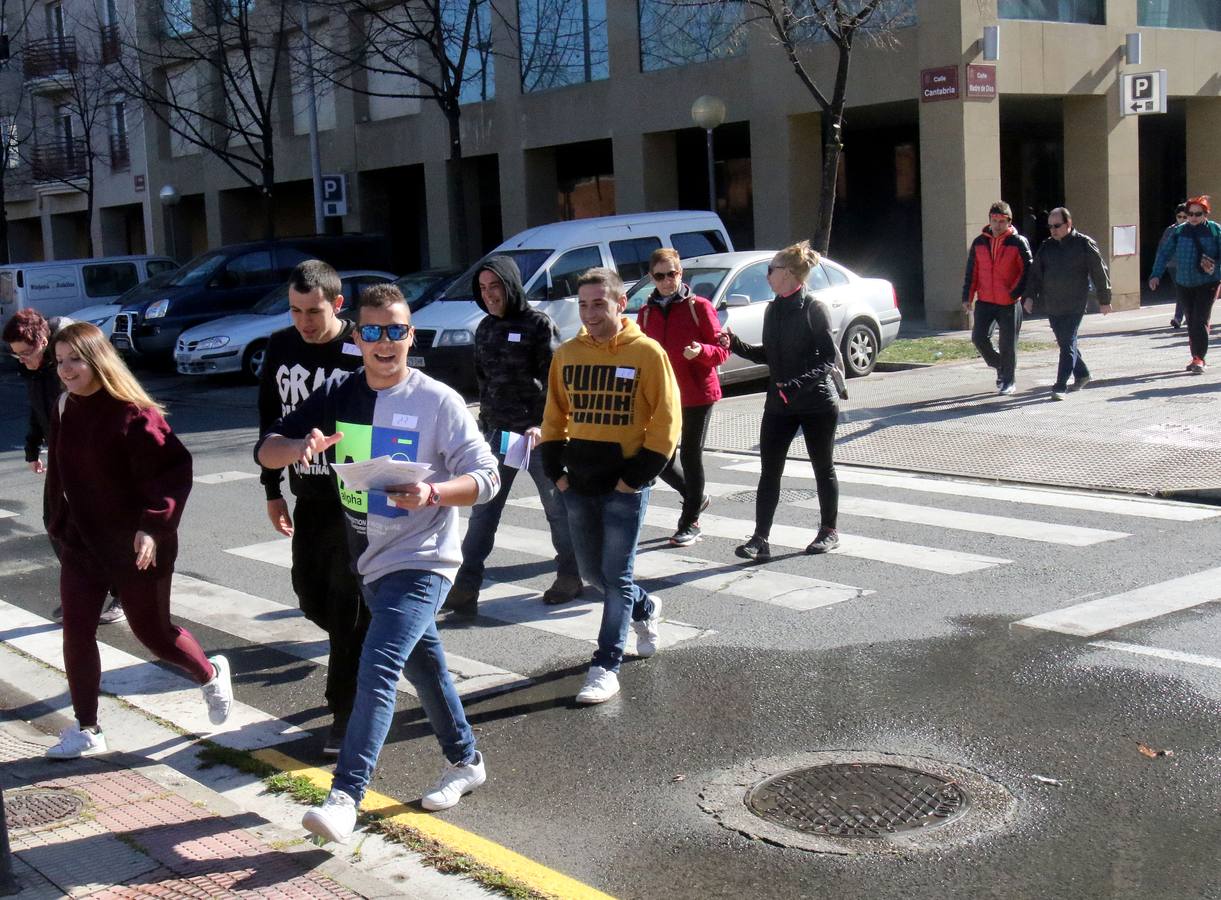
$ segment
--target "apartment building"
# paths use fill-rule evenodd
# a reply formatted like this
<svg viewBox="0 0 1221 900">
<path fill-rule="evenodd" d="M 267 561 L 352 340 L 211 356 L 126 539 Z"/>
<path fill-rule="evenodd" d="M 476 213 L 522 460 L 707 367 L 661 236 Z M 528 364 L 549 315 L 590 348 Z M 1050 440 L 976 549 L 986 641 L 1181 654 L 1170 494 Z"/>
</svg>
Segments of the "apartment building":
<svg viewBox="0 0 1221 900">
<path fill-rule="evenodd" d="M 712 132 L 716 205 L 739 247 L 775 247 L 814 233 L 822 152 L 821 114 L 764 22 L 740 25 L 745 3 L 683 6 L 681 0 L 448 0 L 452 15 L 474 9 L 456 132 L 440 106 L 403 73 L 413 66 L 435 78 L 424 53 L 388 61 L 389 44 L 371 50 L 365 67 L 350 67 L 360 25 L 319 1 L 287 6 L 307 9 L 317 65 L 356 90 L 335 87 L 326 73 L 314 75 L 321 169 L 346 181 L 346 211 L 327 220 L 326 229 L 390 234 L 403 270 L 466 259 L 524 227 L 570 217 L 709 205 L 706 135 L 691 119 L 692 101 L 705 94 L 724 100 L 727 119 Z M 895 27 L 881 42 L 859 41 L 853 54 L 832 254 L 853 268 L 895 281 L 906 310 L 939 325 L 957 324 L 965 250 L 996 198 L 1012 203 L 1018 227 L 1036 243 L 1046 236 L 1045 211 L 1064 203 L 1080 228 L 1098 239 L 1112 269 L 1117 307 L 1136 306 L 1157 238 L 1178 201 L 1195 192 L 1221 195 L 1221 5 L 1214 0 L 892 0 Z M 267 226 L 262 189 L 256 180 L 159 121 L 148 120 L 148 195 L 171 186 L 175 205 L 151 204 L 153 246 L 183 258 L 211 246 L 260 236 Z M 270 109 L 274 123 L 274 183 L 270 219 L 281 235 L 314 231 L 307 107 L 309 73 L 298 61 L 305 40 L 294 21 L 270 70 L 281 76 Z M 188 29 L 218 3 L 228 8 L 243 0 L 148 0 L 144 39 Z M 1136 115 L 1120 106 L 1128 75 L 1155 74 L 1158 112 Z M 835 48 L 812 32 L 800 50 L 823 86 L 834 77 Z M 181 66 L 166 75 L 184 97 L 203 90 L 210 76 Z M 231 95 L 266 77 L 267 68 L 226 86 Z M 285 6 L 258 2 L 255 13 L 278 14 Z M 462 162 L 450 160 L 455 136 L 461 142 Z M 1129 51 L 1129 35 L 1139 35 L 1140 55 Z M 984 47 L 990 27 L 999 40 Z"/>
<path fill-rule="evenodd" d="M 44 260 L 150 252 L 152 219 L 147 179 L 143 121 L 139 110 L 115 84 L 111 74 L 120 52 L 121 16 L 133 14 L 130 5 L 118 0 L 52 0 L 5 7 L 3 29 L 10 55 L 0 70 L 0 125 L 8 141 L 4 158 L 4 191 L 8 224 L 8 252 L 12 260 Z"/>
</svg>

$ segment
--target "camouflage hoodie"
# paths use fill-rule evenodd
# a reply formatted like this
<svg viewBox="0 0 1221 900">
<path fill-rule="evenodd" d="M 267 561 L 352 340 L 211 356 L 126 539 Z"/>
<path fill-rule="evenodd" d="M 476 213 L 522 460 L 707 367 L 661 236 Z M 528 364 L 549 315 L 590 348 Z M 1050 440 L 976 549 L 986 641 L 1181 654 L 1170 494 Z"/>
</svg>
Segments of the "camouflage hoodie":
<svg viewBox="0 0 1221 900">
<path fill-rule="evenodd" d="M 488 314 L 478 325 L 475 334 L 475 369 L 480 399 L 479 422 L 485 434 L 495 430 L 520 432 L 541 424 L 545 406 L 548 374 L 553 354 L 560 344 L 558 330 L 548 315 L 531 307 L 526 301 L 518 267 L 510 257 L 496 256 L 488 259 L 473 275 L 471 290 L 476 303 L 486 314 L 487 308 L 481 297 L 477 276 L 484 270 L 492 272 L 505 284 L 506 308 L 504 317 Z"/>
</svg>

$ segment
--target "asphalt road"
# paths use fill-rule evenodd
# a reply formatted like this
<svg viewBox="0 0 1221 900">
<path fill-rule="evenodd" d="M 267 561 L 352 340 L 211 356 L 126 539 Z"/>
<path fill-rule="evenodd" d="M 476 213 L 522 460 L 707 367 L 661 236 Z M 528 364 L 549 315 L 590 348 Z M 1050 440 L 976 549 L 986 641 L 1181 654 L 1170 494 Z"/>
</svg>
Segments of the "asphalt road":
<svg viewBox="0 0 1221 900">
<path fill-rule="evenodd" d="M 755 487 L 749 454 L 708 459 L 715 501 L 704 520 L 715 533 L 681 552 L 664 544 L 679 506 L 672 492 L 654 491 L 657 520 L 642 536 L 640 567 L 664 603 L 673 645 L 624 666 L 622 695 L 601 707 L 578 708 L 571 703 L 588 663 L 595 614 L 545 608 L 530 594 L 551 583 L 543 519 L 523 478 L 504 517 L 514 537 L 491 558 L 488 611 L 473 624 L 442 623 L 447 652 L 518 686 L 468 699 L 467 709 L 487 761 L 490 782 L 445 815 L 446 819 L 618 897 L 1219 898 L 1221 679 L 1221 610 L 1215 602 L 1221 531 L 1221 510 L 1126 499 L 1108 508 L 1098 494 L 991 493 L 972 483 L 843 468 L 842 551 L 818 559 L 799 553 L 816 528 L 816 510 L 785 502 L 776 524 L 799 529 L 768 566 L 743 569 L 731 548 L 749 533 L 753 503 L 730 495 Z M 1014 817 L 953 846 L 940 845 L 932 831 L 921 848 L 848 856 L 804 851 L 746 837 L 703 810 L 700 796 L 730 771 L 822 751 L 874 751 L 920 757 L 972 770 L 1002 786 L 1016 801 Z M 180 574 L 283 606 L 286 620 L 295 604 L 285 568 L 230 551 L 274 542 L 256 479 L 232 476 L 195 486 L 181 532 Z M 0 600 L 43 616 L 55 605 L 57 573 L 39 521 L 41 485 L 21 461 L 24 394 L 7 368 L 0 383 L 0 509 L 17 514 L 0 520 Z M 322 669 L 223 619 L 236 597 L 187 618 L 206 648 L 230 655 L 239 700 L 318 733 L 287 752 L 314 760 L 325 722 Z M 253 472 L 253 388 L 155 375 L 146 378 L 155 395 L 170 401 L 171 422 L 195 455 L 196 476 Z M 416 703 L 405 694 L 372 788 L 409 801 L 432 782 L 443 761 Z M 1061 634 L 1054 619 L 1016 622 L 1190 576 L 1149 592 L 1145 611 L 1093 634 Z M 807 467 L 793 460 L 785 486 L 797 503 L 813 492 Z M 119 649 L 148 658 L 124 626 L 109 626 L 99 636 Z M 1080 631 L 1106 623 L 1085 606 Z M 0 677 L 6 707 L 21 692 Z M 1139 745 L 1173 754 L 1146 757 Z"/>
</svg>

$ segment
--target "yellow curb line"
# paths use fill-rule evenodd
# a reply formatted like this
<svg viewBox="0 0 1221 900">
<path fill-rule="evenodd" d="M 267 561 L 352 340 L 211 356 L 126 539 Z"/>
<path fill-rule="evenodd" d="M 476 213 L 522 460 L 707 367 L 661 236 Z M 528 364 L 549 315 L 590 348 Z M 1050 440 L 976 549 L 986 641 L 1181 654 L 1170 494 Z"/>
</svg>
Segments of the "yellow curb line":
<svg viewBox="0 0 1221 900">
<path fill-rule="evenodd" d="M 409 827 L 452 850 L 469 856 L 478 862 L 517 880 L 541 893 L 570 900 L 615 900 L 610 896 L 478 835 L 463 829 L 433 815 L 416 811 L 401 801 L 373 791 L 367 791 L 360 810 L 377 815 L 385 821 Z M 260 749 L 251 753 L 255 758 L 279 770 L 304 778 L 317 787 L 327 790 L 331 788 L 332 774 L 273 749 Z"/>
</svg>

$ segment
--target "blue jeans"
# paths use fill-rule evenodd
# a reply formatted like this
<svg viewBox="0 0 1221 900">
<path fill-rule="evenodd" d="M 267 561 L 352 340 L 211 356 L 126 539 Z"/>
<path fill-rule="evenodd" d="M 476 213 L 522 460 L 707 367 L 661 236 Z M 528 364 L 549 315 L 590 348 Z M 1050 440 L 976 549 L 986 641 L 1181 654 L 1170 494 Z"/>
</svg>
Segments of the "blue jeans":
<svg viewBox="0 0 1221 900">
<path fill-rule="evenodd" d="M 485 562 L 494 547 L 495 534 L 515 478 L 520 470 L 503 465 L 503 456 L 497 454 L 499 461 L 500 489 L 492 500 L 472 508 L 466 533 L 462 543 L 462 563 L 454 582 L 455 588 L 479 591 L 485 570 Z M 566 508 L 554 483 L 543 473 L 542 454 L 535 449 L 531 454 L 527 471 L 535 483 L 550 530 L 552 544 L 556 552 L 557 575 L 578 577 L 578 568 L 568 525 Z M 499 432 L 492 432 L 488 439 L 496 438 L 493 448 L 498 446 Z"/>
<path fill-rule="evenodd" d="M 646 486 L 637 493 L 626 493 L 617 491 L 595 496 L 579 495 L 570 489 L 561 493 L 566 506 L 573 544 L 582 575 L 604 594 L 603 614 L 592 664 L 617 673 L 622 660 L 630 621 L 645 621 L 653 612 L 653 601 L 634 581 L 634 562 L 639 534 L 652 488 Z"/>
<path fill-rule="evenodd" d="M 361 653 L 355 701 L 333 779 L 333 787 L 349 794 L 360 804 L 392 722 L 397 696 L 397 679 L 402 672 L 412 685 L 449 763 L 466 763 L 475 757 L 475 739 L 450 676 L 434 619 L 449 589 L 449 580 L 429 571 L 405 570 L 391 573 L 363 587 L 364 599 L 372 617 Z"/>
<path fill-rule="evenodd" d="M 1003 305 L 977 299 L 974 307 L 975 311 L 972 333 L 972 341 L 988 366 L 997 370 L 999 380 L 1006 384 L 1015 382 L 1016 358 L 1016 344 L 1022 321 L 1022 304 L 1018 302 L 1011 305 Z M 991 325 L 995 321 L 998 327 L 998 348 L 993 347 L 989 334 Z"/>
<path fill-rule="evenodd" d="M 1062 315 L 1048 315 L 1048 321 L 1059 346 L 1059 359 L 1057 375 L 1053 390 L 1062 391 L 1066 389 L 1070 373 L 1076 381 L 1089 376 L 1089 371 L 1080 354 L 1078 347 L 1078 330 L 1083 317 L 1081 312 Z"/>
</svg>

